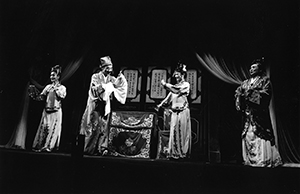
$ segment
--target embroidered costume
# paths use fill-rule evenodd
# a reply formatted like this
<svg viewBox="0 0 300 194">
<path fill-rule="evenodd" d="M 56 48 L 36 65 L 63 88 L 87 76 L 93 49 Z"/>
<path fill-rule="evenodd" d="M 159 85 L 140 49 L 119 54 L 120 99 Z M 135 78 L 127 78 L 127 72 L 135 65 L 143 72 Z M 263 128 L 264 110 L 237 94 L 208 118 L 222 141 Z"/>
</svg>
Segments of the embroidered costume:
<svg viewBox="0 0 300 194">
<path fill-rule="evenodd" d="M 269 107 L 272 91 L 270 80 L 266 75 L 257 75 L 257 76 L 244 81 L 237 89 L 235 94 L 236 100 L 236 109 L 242 111 L 244 118 L 244 126 L 242 134 L 242 151 L 244 163 L 245 165 L 265 167 L 273 167 L 277 166 L 281 164 L 281 158 L 277 149 L 275 145 L 275 139 L 270 118 Z"/>
<path fill-rule="evenodd" d="M 126 100 L 127 92 L 127 81 L 122 73 L 119 74 L 117 78 L 109 74 L 105 75 L 102 70 L 98 73 L 93 74 L 91 79 L 90 86 L 88 93 L 88 98 L 86 108 L 82 118 L 80 129 L 80 134 L 85 136 L 85 141 L 84 152 L 87 154 L 103 154 L 103 151 L 107 150 L 108 142 L 108 130 L 107 126 L 109 117 L 109 113 L 111 112 L 111 93 L 120 103 L 124 104 Z M 103 57 L 101 61 L 102 67 L 105 66 L 110 65 L 112 69 L 112 64 L 109 57 Z"/>
<path fill-rule="evenodd" d="M 49 152 L 55 149 L 59 148 L 62 126 L 62 117 L 61 100 L 66 97 L 66 87 L 59 83 L 57 84 L 50 84 L 46 86 L 43 90 L 40 95 L 42 96 L 46 96 L 46 104 L 42 114 L 41 120 L 34 140 L 33 145 L 33 149 L 36 151 L 45 151 Z"/>
</svg>

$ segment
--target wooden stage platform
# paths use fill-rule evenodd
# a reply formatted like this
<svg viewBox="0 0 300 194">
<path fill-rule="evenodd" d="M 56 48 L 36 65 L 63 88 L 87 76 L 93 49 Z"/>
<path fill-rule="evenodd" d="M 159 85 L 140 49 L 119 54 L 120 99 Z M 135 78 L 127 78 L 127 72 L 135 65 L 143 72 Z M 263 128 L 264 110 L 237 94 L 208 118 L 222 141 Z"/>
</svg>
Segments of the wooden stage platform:
<svg viewBox="0 0 300 194">
<path fill-rule="evenodd" d="M 29 151 L 15 150 L 0 148 L 0 194 L 17 193 L 27 193 L 48 194 L 61 193 L 65 194 L 72 193 L 102 193 L 107 194 L 112 193 L 123 194 L 127 193 L 136 194 L 146 194 L 150 193 L 157 194 L 170 193 L 181 194 L 188 194 L 195 193 L 199 194 L 214 193 L 227 194 L 239 193 L 272 194 L 276 193 L 285 194 L 295 194 L 300 193 L 300 168 L 295 165 L 287 165 L 275 168 L 256 168 L 235 164 L 222 164 L 224 163 L 213 164 L 197 162 L 144 159 L 134 159 L 105 156 L 85 156 L 81 158 L 76 158 L 67 153 L 37 153 Z"/>
</svg>

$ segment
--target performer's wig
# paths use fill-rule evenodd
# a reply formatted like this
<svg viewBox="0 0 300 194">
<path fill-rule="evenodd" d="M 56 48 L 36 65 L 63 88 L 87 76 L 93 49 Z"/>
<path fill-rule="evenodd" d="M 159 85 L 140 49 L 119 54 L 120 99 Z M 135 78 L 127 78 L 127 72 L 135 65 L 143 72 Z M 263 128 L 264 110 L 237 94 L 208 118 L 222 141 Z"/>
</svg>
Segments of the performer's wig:
<svg viewBox="0 0 300 194">
<path fill-rule="evenodd" d="M 61 73 L 61 66 L 59 65 L 55 65 L 55 66 L 51 68 L 51 72 L 53 72 L 57 74 L 59 77 Z"/>
<path fill-rule="evenodd" d="M 180 72 L 183 76 L 184 74 L 185 79 L 187 75 L 187 70 L 186 66 L 187 68 L 186 64 L 185 64 L 180 61 L 179 61 L 177 66 L 175 70 L 175 72 Z"/>
<path fill-rule="evenodd" d="M 257 59 L 256 59 L 252 61 L 251 65 L 256 64 L 257 64 L 259 68 L 259 72 L 262 74 L 266 74 L 266 72 L 265 59 L 264 57 Z"/>
</svg>

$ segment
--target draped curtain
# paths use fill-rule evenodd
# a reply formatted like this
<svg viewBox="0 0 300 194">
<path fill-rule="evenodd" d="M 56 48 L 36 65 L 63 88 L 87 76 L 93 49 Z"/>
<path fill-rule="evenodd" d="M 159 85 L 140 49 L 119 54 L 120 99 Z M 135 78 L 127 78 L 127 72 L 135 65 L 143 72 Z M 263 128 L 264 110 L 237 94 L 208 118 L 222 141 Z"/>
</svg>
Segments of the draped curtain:
<svg viewBox="0 0 300 194">
<path fill-rule="evenodd" d="M 218 60 L 214 57 L 208 54 L 207 54 L 202 57 L 196 53 L 196 56 L 199 61 L 208 71 L 221 80 L 230 84 L 241 85 L 242 81 L 249 78 L 250 76 L 247 70 L 242 68 L 238 69 L 234 68 L 230 68 L 225 62 L 224 60 Z M 281 122 L 276 116 L 275 111 L 274 94 L 272 97 L 269 108 L 271 121 L 274 133 L 276 145 L 280 152 L 281 157 L 283 158 L 284 162 L 289 163 L 300 163 L 300 158 L 299 154 L 295 148 L 288 132 L 281 124 Z M 270 78 L 270 70 L 271 69 L 267 68 L 267 74 Z"/>
<path fill-rule="evenodd" d="M 5 144 L 5 148 L 23 149 L 27 149 L 25 147 L 25 143 L 27 132 L 27 120 L 29 105 L 29 104 L 28 88 L 30 84 L 36 85 L 34 86 L 40 90 L 41 90 L 45 87 L 44 86 L 40 84 L 33 79 L 31 75 L 30 76 L 30 80 L 25 87 L 24 91 L 22 95 L 23 97 L 21 105 L 21 115 L 17 125 L 10 139 L 6 145 Z M 62 83 L 68 80 L 76 71 L 80 66 L 82 64 L 83 58 L 80 58 L 80 59 L 70 63 L 65 67 L 61 75 L 61 81 Z"/>
</svg>

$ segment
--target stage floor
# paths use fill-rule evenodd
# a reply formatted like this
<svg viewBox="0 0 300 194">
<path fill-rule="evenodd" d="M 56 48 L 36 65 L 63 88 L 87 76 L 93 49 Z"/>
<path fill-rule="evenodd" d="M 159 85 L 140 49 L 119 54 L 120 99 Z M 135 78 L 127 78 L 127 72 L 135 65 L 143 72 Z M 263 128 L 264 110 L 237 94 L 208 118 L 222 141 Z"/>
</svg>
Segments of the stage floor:
<svg viewBox="0 0 300 194">
<path fill-rule="evenodd" d="M 85 156 L 82 158 L 75 158 L 67 153 L 37 153 L 29 151 L 15 150 L 0 148 L 0 193 L 67 193 L 156 193 L 182 193 L 186 194 L 193 193 L 249 193 L 253 194 L 264 193 L 279 193 L 283 194 L 294 193 L 292 194 L 300 193 L 300 169 L 298 164 L 290 164 L 275 168 L 256 168 L 234 164 L 212 164 L 201 162 L 140 159 L 134 159 L 105 156 Z"/>
</svg>

